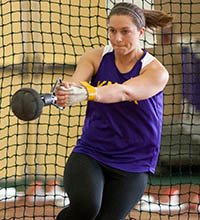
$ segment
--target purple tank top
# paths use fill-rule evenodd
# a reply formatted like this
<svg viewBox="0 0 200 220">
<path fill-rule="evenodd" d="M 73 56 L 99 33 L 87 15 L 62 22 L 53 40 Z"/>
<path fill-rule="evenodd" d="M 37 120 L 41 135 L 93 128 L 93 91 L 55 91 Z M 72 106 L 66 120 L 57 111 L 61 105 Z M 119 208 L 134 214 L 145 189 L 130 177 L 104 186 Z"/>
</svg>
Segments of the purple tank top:
<svg viewBox="0 0 200 220">
<path fill-rule="evenodd" d="M 82 135 L 73 151 L 86 154 L 105 164 L 115 168 L 130 172 L 150 172 L 154 173 L 158 158 L 160 146 L 163 112 L 163 92 L 161 92 L 156 95 L 146 100 L 129 102 L 122 102 L 111 104 L 106 104 L 88 101 L 86 115 Z M 142 67 L 142 62 L 144 58 L 148 53 L 144 50 L 144 55 L 137 62 L 130 72 L 121 74 L 115 65 L 114 50 L 105 54 L 104 55 L 100 64 L 98 71 L 92 79 L 91 84 L 96 87 L 114 83 L 122 83 L 131 78 L 139 75 Z"/>
</svg>

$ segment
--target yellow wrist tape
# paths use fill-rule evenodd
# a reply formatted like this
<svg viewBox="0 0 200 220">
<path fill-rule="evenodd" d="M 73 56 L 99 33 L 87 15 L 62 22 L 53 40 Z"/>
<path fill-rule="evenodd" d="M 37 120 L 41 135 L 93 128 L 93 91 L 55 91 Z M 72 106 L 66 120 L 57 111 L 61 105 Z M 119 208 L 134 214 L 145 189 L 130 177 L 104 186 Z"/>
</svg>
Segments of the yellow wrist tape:
<svg viewBox="0 0 200 220">
<path fill-rule="evenodd" d="M 88 100 L 91 100 L 92 101 L 96 100 L 96 88 L 92 86 L 87 82 L 83 81 L 81 81 L 80 84 L 85 87 L 88 93 Z"/>
</svg>

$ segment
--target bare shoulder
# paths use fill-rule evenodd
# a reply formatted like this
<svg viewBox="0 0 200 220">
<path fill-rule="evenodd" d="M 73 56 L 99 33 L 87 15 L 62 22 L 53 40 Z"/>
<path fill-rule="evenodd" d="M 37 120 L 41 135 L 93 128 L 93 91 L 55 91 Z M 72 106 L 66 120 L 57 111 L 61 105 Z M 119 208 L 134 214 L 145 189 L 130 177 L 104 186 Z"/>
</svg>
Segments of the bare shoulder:
<svg viewBox="0 0 200 220">
<path fill-rule="evenodd" d="M 84 59 L 85 61 L 85 58 L 88 62 L 92 63 L 92 64 L 94 67 L 96 73 L 97 71 L 101 61 L 104 49 L 104 47 L 102 47 L 100 48 L 91 49 L 87 51 L 83 54 L 82 59 Z"/>
<path fill-rule="evenodd" d="M 83 57 L 87 59 L 93 60 L 97 59 L 101 59 L 103 53 L 103 49 L 105 48 L 101 47 L 103 48 L 97 48 L 91 49 L 85 52 L 82 57 Z"/>
<path fill-rule="evenodd" d="M 147 65 L 142 69 L 141 74 L 142 75 L 146 78 L 148 78 L 156 82 L 158 82 L 158 84 L 166 85 L 167 81 L 168 83 L 169 75 L 168 70 L 164 67 L 162 63 L 156 58 L 153 60 Z"/>
<path fill-rule="evenodd" d="M 168 71 L 167 70 L 163 65 L 158 59 L 154 57 L 154 59 L 152 59 L 152 61 L 147 64 L 142 70 L 142 73 L 150 72 L 154 71 L 153 72 L 155 71 L 158 72 L 162 72 L 164 74 L 168 74 Z"/>
</svg>

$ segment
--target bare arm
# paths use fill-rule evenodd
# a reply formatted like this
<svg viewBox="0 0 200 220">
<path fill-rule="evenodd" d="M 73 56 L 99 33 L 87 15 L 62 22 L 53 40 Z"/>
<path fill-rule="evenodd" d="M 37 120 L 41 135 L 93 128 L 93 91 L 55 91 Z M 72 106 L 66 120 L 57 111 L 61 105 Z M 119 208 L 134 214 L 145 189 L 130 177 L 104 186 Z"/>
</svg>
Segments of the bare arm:
<svg viewBox="0 0 200 220">
<path fill-rule="evenodd" d="M 103 48 L 99 48 L 101 49 L 94 49 L 89 51 L 84 54 L 83 54 L 78 63 L 75 71 L 72 77 L 70 82 L 63 82 L 63 86 L 67 88 L 69 88 L 71 84 L 81 85 L 80 84 L 80 82 L 83 81 L 89 82 L 94 74 L 95 74 L 97 70 L 100 63 L 103 51 Z M 59 105 L 63 107 L 66 106 L 69 100 L 69 93 L 65 91 L 61 90 L 57 90 L 56 92 L 57 100 L 56 102 L 58 106 Z"/>
<path fill-rule="evenodd" d="M 86 89 L 88 93 L 88 99 L 94 101 L 104 103 L 114 103 L 124 101 L 143 100 L 151 97 L 155 95 L 164 89 L 168 81 L 169 75 L 167 71 L 163 65 L 156 59 L 148 64 L 142 71 L 139 76 L 132 78 L 128 80 L 122 84 L 113 84 L 91 89 L 92 86 L 86 84 L 82 84 Z M 72 78 L 72 83 L 80 85 L 80 81 L 89 82 L 91 79 L 92 75 L 96 73 L 101 59 L 102 54 L 102 50 L 95 50 L 85 54 L 80 60 L 75 72 Z M 61 106 L 66 106 L 70 99 L 70 93 L 63 91 L 57 91 L 56 95 L 57 97 L 57 104 Z M 64 87 L 69 88 L 71 84 L 64 82 Z M 90 97 L 90 93 L 92 94 L 91 99 Z"/>
<path fill-rule="evenodd" d="M 132 78 L 128 80 L 122 84 L 115 84 L 99 87 L 97 90 L 97 96 L 96 100 L 97 102 L 108 103 L 112 103 L 124 101 L 141 100 L 143 100 L 151 97 L 155 95 L 164 89 L 168 81 L 169 75 L 167 71 L 163 66 L 158 60 L 154 60 L 143 69 L 141 74 L 139 76 Z"/>
<path fill-rule="evenodd" d="M 96 73 L 98 65 L 100 64 L 101 58 L 103 51 L 103 49 L 101 48 L 99 49 L 94 49 L 87 52 L 81 57 L 78 63 L 75 71 L 72 77 L 72 82 L 77 83 L 75 84 L 80 84 L 80 81 L 85 81 L 89 82 L 94 74 Z"/>
</svg>

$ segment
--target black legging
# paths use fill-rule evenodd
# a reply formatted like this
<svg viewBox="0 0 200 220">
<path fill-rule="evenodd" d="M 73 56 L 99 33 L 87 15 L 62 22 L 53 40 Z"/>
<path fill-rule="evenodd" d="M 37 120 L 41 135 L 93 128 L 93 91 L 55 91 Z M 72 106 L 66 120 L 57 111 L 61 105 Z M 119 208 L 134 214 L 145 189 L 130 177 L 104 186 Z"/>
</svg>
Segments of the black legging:
<svg viewBox="0 0 200 220">
<path fill-rule="evenodd" d="M 78 153 L 72 153 L 69 158 L 65 168 L 64 177 L 64 186 L 70 200 L 70 206 L 62 210 L 57 217 L 57 220 L 124 220 L 134 206 L 135 206 L 142 196 L 145 190 L 148 179 L 148 173 L 131 173 L 112 168 L 101 163 L 86 155 Z"/>
</svg>

